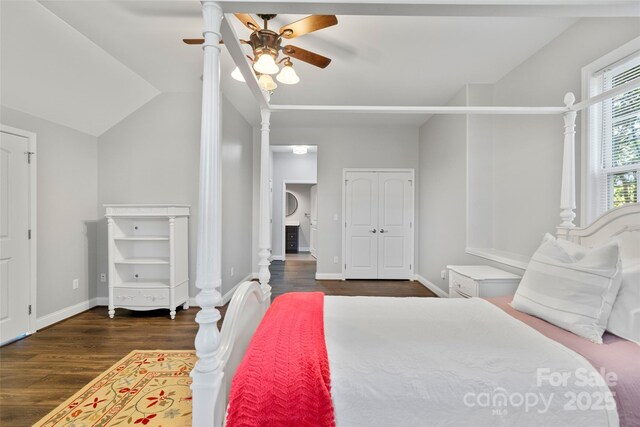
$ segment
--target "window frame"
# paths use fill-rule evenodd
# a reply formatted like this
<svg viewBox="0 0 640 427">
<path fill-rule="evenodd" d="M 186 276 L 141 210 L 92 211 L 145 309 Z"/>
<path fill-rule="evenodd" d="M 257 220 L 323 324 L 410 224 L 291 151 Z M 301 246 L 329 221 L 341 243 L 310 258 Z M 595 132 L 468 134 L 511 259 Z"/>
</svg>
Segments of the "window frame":
<svg viewBox="0 0 640 427">
<path fill-rule="evenodd" d="M 601 108 L 600 102 L 582 111 L 581 118 L 581 196 L 580 213 L 581 225 L 585 226 L 591 223 L 598 217 L 604 213 L 600 211 L 600 178 L 601 144 L 599 140 L 601 133 L 601 127 L 599 123 L 592 123 L 592 118 L 596 110 Z M 595 74 L 604 68 L 629 58 L 640 57 L 640 37 L 637 37 L 582 68 L 582 100 L 590 99 Z"/>
</svg>

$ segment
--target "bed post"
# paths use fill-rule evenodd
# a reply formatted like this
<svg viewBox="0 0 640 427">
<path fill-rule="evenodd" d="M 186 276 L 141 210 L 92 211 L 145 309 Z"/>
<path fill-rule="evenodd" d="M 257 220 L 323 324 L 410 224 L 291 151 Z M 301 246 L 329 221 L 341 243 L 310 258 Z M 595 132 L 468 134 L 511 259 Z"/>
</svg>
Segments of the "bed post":
<svg viewBox="0 0 640 427">
<path fill-rule="evenodd" d="M 259 279 L 263 292 L 267 298 L 266 301 L 267 307 L 270 301 L 271 289 L 269 284 L 270 276 L 269 267 L 270 263 L 269 259 L 271 254 L 270 230 L 271 226 L 270 219 L 270 144 L 269 140 L 270 124 L 270 110 L 262 108 L 261 113 L 261 131 L 260 166 L 260 181 L 259 230 L 259 263 Z"/>
<path fill-rule="evenodd" d="M 199 210 L 197 236 L 196 287 L 200 289 L 196 300 L 201 309 L 195 317 L 199 327 L 195 340 L 195 347 L 198 360 L 191 374 L 192 380 L 192 425 L 196 427 L 205 426 L 221 426 L 224 415 L 215 404 L 222 385 L 223 367 L 218 357 L 217 352 L 220 342 L 220 333 L 216 324 L 221 317 L 216 307 L 223 301 L 220 294 L 221 278 L 221 159 L 220 153 L 221 139 L 219 53 L 220 29 L 223 17 L 222 9 L 216 2 L 202 1 L 203 17 L 204 61 L 200 156 L 199 191 Z"/>
<path fill-rule="evenodd" d="M 566 239 L 568 238 L 568 232 L 576 226 L 573 222 L 576 215 L 574 210 L 576 208 L 575 195 L 575 125 L 577 112 L 571 109 L 575 101 L 575 97 L 573 93 L 569 92 L 564 96 L 564 102 L 568 110 L 564 115 L 564 148 L 562 174 L 561 201 L 560 205 L 561 211 L 560 215 L 561 223 L 557 228 L 557 236 Z"/>
</svg>

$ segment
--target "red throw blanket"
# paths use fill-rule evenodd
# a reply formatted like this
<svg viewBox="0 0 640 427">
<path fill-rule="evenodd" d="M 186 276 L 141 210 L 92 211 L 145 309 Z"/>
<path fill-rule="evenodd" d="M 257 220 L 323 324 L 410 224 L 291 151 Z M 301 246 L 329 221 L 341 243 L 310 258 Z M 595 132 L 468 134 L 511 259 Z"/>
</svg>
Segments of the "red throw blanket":
<svg viewBox="0 0 640 427">
<path fill-rule="evenodd" d="M 226 427 L 266 427 L 295 426 L 332 427 L 336 425 L 330 391 L 330 372 L 324 334 L 323 311 L 324 294 L 317 293 L 288 293 L 275 299 L 254 335 L 232 382 Z"/>
</svg>

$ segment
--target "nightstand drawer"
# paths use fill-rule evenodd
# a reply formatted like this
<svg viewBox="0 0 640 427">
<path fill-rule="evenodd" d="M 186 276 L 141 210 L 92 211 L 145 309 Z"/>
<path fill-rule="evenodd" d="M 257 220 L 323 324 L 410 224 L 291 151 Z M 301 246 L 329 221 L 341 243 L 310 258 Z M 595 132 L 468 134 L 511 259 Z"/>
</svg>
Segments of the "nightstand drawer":
<svg viewBox="0 0 640 427">
<path fill-rule="evenodd" d="M 450 297 L 463 297 L 467 298 L 474 297 L 478 296 L 478 292 L 477 283 L 472 279 L 461 275 L 453 271 L 450 271 Z"/>
<path fill-rule="evenodd" d="M 482 265 L 473 265 L 467 266 L 451 265 L 447 267 L 449 271 L 449 297 L 479 297 L 484 298 L 505 296 L 514 294 L 522 277 L 490 266 Z"/>
</svg>

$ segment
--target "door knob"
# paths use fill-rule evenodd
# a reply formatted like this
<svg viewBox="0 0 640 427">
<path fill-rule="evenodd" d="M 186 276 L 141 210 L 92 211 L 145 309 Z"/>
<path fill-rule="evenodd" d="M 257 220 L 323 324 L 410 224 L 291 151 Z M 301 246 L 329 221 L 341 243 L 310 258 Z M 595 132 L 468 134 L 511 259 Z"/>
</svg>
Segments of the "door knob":
<svg viewBox="0 0 640 427">
<path fill-rule="evenodd" d="M 372 229 L 371 231 L 370 229 L 370 232 L 375 234 L 377 231 L 376 229 Z"/>
<path fill-rule="evenodd" d="M 381 229 L 380 228 L 380 233 L 385 233 L 386 231 L 387 230 Z"/>
</svg>

